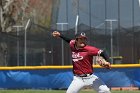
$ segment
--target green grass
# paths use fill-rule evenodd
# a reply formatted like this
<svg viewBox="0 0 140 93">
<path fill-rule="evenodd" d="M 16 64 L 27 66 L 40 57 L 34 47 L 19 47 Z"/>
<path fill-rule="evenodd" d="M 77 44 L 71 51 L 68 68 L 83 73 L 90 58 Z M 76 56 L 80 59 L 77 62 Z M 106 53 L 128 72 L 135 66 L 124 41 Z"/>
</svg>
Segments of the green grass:
<svg viewBox="0 0 140 93">
<path fill-rule="evenodd" d="M 0 90 L 0 93 L 66 93 L 66 91 L 64 90 Z M 112 93 L 140 93 L 140 91 L 112 91 Z M 96 92 L 89 90 L 83 90 L 79 93 L 96 93 Z"/>
</svg>

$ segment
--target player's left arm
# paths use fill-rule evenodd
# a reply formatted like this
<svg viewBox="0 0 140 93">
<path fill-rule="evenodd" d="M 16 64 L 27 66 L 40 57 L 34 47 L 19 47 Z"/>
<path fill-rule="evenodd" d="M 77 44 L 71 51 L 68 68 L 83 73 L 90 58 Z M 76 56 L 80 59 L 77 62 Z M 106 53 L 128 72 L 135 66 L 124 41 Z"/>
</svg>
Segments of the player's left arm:
<svg viewBox="0 0 140 93">
<path fill-rule="evenodd" d="M 106 52 L 102 50 L 100 54 L 99 55 L 103 57 L 107 62 L 110 62 L 110 59 Z"/>
<path fill-rule="evenodd" d="M 103 67 L 111 69 L 109 68 L 111 68 L 110 59 L 108 55 L 107 55 L 105 51 L 101 51 L 98 57 L 98 61 L 97 61 L 99 65 Z"/>
</svg>

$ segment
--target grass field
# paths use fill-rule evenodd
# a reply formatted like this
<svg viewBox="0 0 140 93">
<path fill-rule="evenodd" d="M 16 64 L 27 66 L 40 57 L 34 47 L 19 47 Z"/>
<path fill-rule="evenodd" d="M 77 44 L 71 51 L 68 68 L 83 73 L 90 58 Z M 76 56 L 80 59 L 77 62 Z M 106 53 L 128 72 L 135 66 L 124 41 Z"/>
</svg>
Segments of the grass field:
<svg viewBox="0 0 140 93">
<path fill-rule="evenodd" d="M 67 91 L 63 90 L 0 90 L 0 93 L 64 93 Z M 140 91 L 110 91 L 113 93 L 140 93 Z M 83 90 L 79 93 L 96 93 L 96 92 L 89 90 Z"/>
</svg>

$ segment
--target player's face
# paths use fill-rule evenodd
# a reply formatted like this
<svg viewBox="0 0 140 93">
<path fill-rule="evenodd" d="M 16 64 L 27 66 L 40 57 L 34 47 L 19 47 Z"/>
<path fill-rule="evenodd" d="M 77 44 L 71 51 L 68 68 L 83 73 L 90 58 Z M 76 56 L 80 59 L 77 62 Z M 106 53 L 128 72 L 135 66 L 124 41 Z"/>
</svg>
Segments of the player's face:
<svg viewBox="0 0 140 93">
<path fill-rule="evenodd" d="M 77 38 L 76 40 L 76 44 L 77 48 L 82 48 L 86 46 L 87 39 L 85 38 Z"/>
</svg>

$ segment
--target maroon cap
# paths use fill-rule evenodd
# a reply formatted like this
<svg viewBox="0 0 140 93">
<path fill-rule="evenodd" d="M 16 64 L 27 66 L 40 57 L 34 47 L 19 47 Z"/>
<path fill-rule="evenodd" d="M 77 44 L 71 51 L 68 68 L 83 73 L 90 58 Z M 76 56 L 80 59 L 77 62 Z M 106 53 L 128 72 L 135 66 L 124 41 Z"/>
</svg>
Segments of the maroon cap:
<svg viewBox="0 0 140 93">
<path fill-rule="evenodd" d="M 87 40 L 86 34 L 83 32 L 79 33 L 78 32 L 75 36 L 75 38 L 86 38 Z"/>
</svg>

